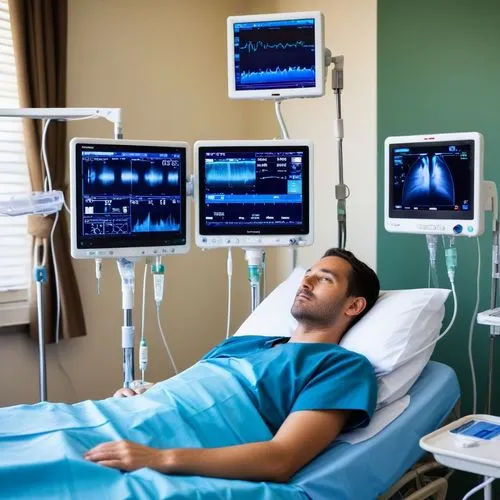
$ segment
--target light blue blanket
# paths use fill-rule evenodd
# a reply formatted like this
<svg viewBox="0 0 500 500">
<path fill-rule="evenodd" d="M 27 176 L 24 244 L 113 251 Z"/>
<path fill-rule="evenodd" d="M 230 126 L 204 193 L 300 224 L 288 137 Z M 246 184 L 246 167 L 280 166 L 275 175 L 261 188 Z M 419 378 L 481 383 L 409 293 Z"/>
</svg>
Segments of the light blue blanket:
<svg viewBox="0 0 500 500">
<path fill-rule="evenodd" d="M 124 439 L 159 448 L 190 447 L 218 447 L 267 440 L 273 437 L 249 398 L 235 379 L 220 368 L 209 363 L 200 362 L 173 378 L 158 384 L 140 397 L 87 401 L 73 405 L 45 403 L 0 409 L 0 498 L 58 499 L 140 499 L 145 498 L 192 499 L 291 500 L 309 498 L 299 486 L 272 483 L 229 480 L 192 476 L 165 475 L 148 469 L 125 473 L 85 461 L 82 454 L 102 442 Z"/>
</svg>

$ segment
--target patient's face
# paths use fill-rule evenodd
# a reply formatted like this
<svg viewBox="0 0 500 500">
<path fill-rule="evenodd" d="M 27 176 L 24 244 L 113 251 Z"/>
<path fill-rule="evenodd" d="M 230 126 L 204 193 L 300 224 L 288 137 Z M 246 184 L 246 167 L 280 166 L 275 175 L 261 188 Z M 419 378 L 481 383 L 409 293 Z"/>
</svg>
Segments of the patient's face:
<svg viewBox="0 0 500 500">
<path fill-rule="evenodd" d="M 339 257 L 325 257 L 307 270 L 296 295 L 291 312 L 296 321 L 316 324 L 322 327 L 329 326 L 335 323 L 348 307 L 350 303 L 347 293 L 349 275 L 351 271 L 351 265 L 345 260 Z"/>
</svg>

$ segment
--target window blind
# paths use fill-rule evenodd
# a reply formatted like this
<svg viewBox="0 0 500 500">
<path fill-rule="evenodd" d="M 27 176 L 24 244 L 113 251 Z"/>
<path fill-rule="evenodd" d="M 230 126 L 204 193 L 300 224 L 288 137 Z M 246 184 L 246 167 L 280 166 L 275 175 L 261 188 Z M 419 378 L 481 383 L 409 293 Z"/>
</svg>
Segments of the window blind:
<svg viewBox="0 0 500 500">
<path fill-rule="evenodd" d="M 30 279 L 31 246 L 27 231 L 27 217 L 12 217 L 0 216 L 0 292 L 15 290 L 28 290 Z M 25 152 L 24 143 L 22 120 L 18 118 L 8 118 L 0 117 L 0 200 L 7 200 L 16 195 L 24 195 L 31 191 Z M 19 108 L 19 99 L 10 20 L 7 0 L 0 0 L 0 108 Z M 4 294 L 0 293 L 0 303 L 2 300 Z"/>
</svg>

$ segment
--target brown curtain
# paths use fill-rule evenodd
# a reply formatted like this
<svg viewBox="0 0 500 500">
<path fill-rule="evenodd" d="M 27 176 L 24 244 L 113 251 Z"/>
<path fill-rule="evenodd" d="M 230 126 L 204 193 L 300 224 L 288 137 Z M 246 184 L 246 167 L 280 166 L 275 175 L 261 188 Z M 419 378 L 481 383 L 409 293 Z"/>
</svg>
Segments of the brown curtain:
<svg viewBox="0 0 500 500">
<path fill-rule="evenodd" d="M 68 9 L 67 0 L 9 0 L 10 15 L 21 107 L 66 107 L 66 68 Z M 51 252 L 55 252 L 58 267 L 61 308 L 60 325 L 60 339 L 86 335 L 83 312 L 69 250 L 65 213 L 60 212 L 59 221 L 54 231 L 54 249 L 50 244 L 50 234 L 54 219 L 31 216 L 28 226 L 35 244 L 42 245 L 47 254 L 48 283 L 42 286 L 45 318 L 44 336 L 47 343 L 55 342 L 56 306 L 56 285 Z M 53 188 L 64 192 L 66 149 L 66 123 L 53 121 L 49 125 L 46 140 L 46 151 L 51 174 Z M 33 191 L 43 191 L 44 169 L 40 153 L 42 128 L 40 120 L 24 119 L 24 132 L 29 172 Z M 33 338 L 38 338 L 37 309 L 35 287 L 33 282 L 31 292 L 31 310 L 30 333 Z"/>
</svg>

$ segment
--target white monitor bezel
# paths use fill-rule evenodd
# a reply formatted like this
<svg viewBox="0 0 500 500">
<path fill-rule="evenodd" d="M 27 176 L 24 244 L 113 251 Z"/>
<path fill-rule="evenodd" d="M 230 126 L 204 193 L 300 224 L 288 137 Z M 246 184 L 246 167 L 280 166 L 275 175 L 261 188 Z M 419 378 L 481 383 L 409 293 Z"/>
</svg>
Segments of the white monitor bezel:
<svg viewBox="0 0 500 500">
<path fill-rule="evenodd" d="M 463 132 L 459 133 L 429 134 L 422 135 L 394 136 L 386 138 L 384 145 L 384 226 L 387 232 L 421 234 L 438 234 L 454 236 L 467 236 L 471 237 L 478 236 L 484 231 L 484 221 L 483 170 L 484 143 L 482 134 L 477 132 Z M 473 192 L 474 198 L 473 219 L 453 219 L 437 218 L 428 219 L 422 218 L 414 219 L 390 217 L 390 191 L 391 187 L 390 164 L 390 146 L 396 144 L 417 144 L 464 141 L 463 140 L 474 141 L 474 185 Z"/>
<path fill-rule="evenodd" d="M 186 243 L 181 245 L 163 246 L 117 247 L 87 249 L 77 248 L 77 206 L 76 185 L 76 148 L 78 144 L 88 144 L 107 145 L 177 147 L 186 149 L 186 179 L 189 179 L 189 166 L 191 162 L 190 149 L 187 142 L 175 141 L 133 140 L 123 140 L 96 138 L 87 138 L 77 137 L 70 140 L 70 185 L 71 207 L 71 254 L 74 259 L 113 258 L 134 258 L 148 256 L 162 256 L 188 253 L 190 249 L 191 235 L 191 213 L 190 202 L 186 192 Z"/>
<path fill-rule="evenodd" d="M 312 11 L 308 12 L 302 12 L 267 14 L 236 16 L 230 16 L 227 20 L 227 48 L 228 70 L 228 94 L 230 99 L 281 99 L 294 98 L 317 97 L 324 95 L 325 91 L 325 78 L 326 72 L 325 61 L 324 16 L 320 11 Z M 315 21 L 315 67 L 316 79 L 314 87 L 290 89 L 237 90 L 235 83 L 234 46 L 234 24 L 238 23 L 259 22 L 304 19 L 312 17 Z"/>
<path fill-rule="evenodd" d="M 209 249 L 223 247 L 249 248 L 254 247 L 271 247 L 308 246 L 314 243 L 314 203 L 313 199 L 314 193 L 314 151 L 313 142 L 309 140 L 289 140 L 213 140 L 197 141 L 194 145 L 194 175 L 195 181 L 194 192 L 195 214 L 195 243 L 199 248 Z M 308 192 L 309 198 L 309 232 L 305 234 L 245 235 L 232 234 L 218 235 L 205 235 L 200 233 L 200 214 L 199 163 L 199 148 L 204 147 L 245 147 L 298 146 L 307 147 L 309 151 L 309 188 Z"/>
</svg>

